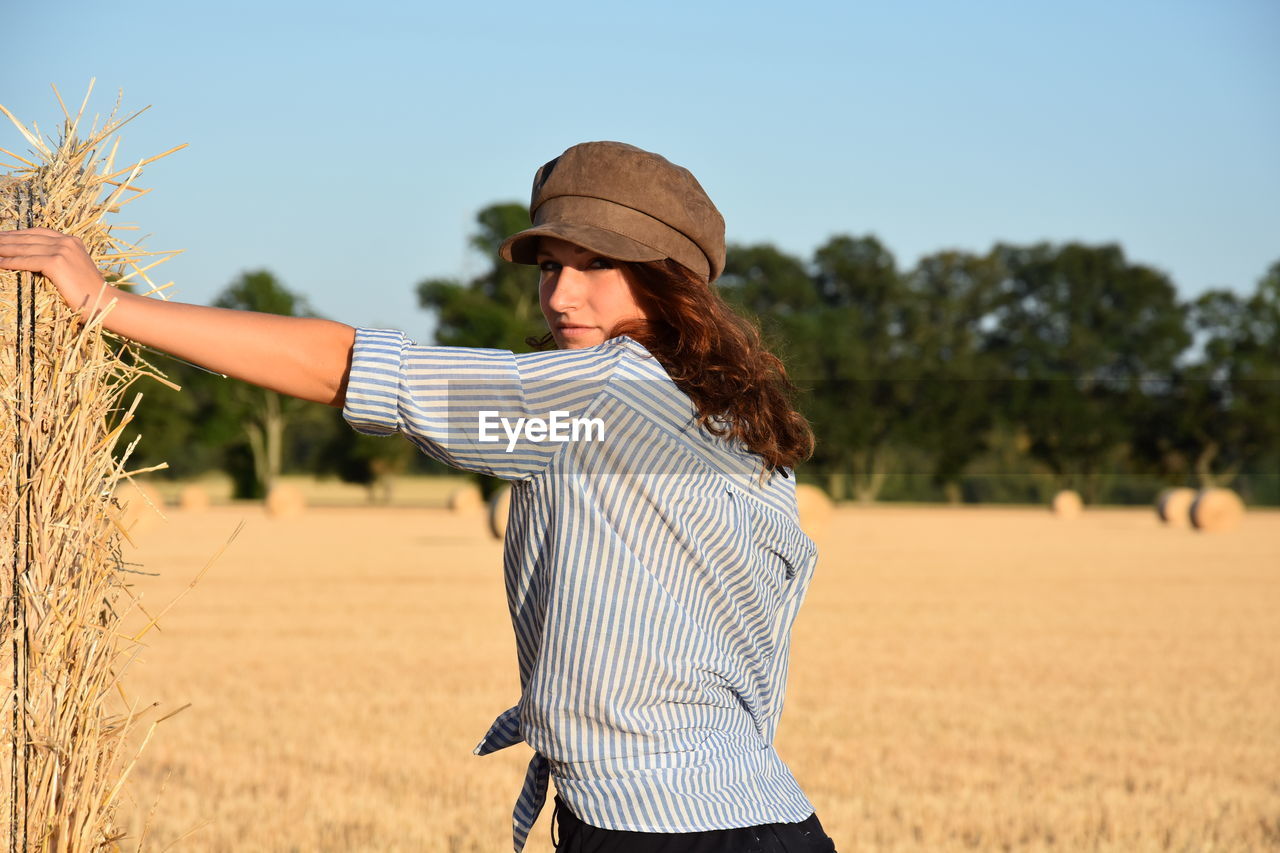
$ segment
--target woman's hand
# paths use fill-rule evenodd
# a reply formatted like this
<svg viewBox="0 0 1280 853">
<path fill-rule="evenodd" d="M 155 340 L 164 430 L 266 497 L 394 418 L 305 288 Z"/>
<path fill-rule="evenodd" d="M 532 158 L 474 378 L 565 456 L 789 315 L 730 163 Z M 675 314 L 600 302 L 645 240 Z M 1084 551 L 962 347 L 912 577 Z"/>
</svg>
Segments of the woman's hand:
<svg viewBox="0 0 1280 853">
<path fill-rule="evenodd" d="M 79 239 L 48 228 L 30 228 L 11 231 L 0 231 L 0 268 L 38 273 L 44 276 L 53 284 L 70 307 L 83 312 L 86 307 L 94 305 L 101 297 L 107 302 L 104 290 L 107 286 L 102 275 Z"/>
</svg>

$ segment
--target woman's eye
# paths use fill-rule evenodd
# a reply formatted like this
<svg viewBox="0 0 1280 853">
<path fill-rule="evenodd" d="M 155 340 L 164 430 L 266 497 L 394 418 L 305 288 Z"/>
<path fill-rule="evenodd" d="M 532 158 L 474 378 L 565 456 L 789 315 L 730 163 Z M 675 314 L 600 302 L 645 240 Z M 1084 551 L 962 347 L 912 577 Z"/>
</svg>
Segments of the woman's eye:
<svg viewBox="0 0 1280 853">
<path fill-rule="evenodd" d="M 614 267 L 613 263 L 610 259 L 604 258 L 597 258 L 592 261 L 591 266 L 598 269 L 609 269 Z"/>
<path fill-rule="evenodd" d="M 546 272 L 554 272 L 560 268 L 560 264 L 550 260 L 540 262 L 539 265 L 540 270 Z"/>
</svg>

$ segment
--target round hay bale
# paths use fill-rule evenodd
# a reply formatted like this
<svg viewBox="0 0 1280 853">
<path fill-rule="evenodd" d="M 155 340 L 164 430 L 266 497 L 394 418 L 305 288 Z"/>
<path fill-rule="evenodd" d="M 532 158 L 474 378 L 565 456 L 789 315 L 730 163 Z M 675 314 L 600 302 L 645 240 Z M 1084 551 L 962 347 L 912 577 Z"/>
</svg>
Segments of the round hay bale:
<svg viewBox="0 0 1280 853">
<path fill-rule="evenodd" d="M 1156 509 L 1158 516 L 1162 522 L 1173 527 L 1186 527 L 1190 525 L 1190 509 L 1197 495 L 1194 489 L 1183 487 L 1163 489 L 1157 498 Z"/>
<path fill-rule="evenodd" d="M 115 510 L 118 523 L 133 537 L 154 527 L 163 519 L 162 511 L 164 506 L 163 498 L 157 489 L 148 483 L 132 480 L 123 480 L 116 485 L 113 496 L 118 505 Z"/>
<path fill-rule="evenodd" d="M 1244 515 L 1245 507 L 1239 496 L 1233 490 L 1222 488 L 1211 488 L 1200 491 L 1191 505 L 1189 513 L 1190 520 L 1196 529 L 1211 532 L 1222 532 L 1231 530 L 1238 526 Z"/>
<path fill-rule="evenodd" d="M 1075 490 L 1060 490 L 1054 497 L 1051 504 L 1051 508 L 1054 515 L 1060 518 L 1068 519 L 1078 517 L 1083 509 L 1083 502 L 1080 496 Z"/>
<path fill-rule="evenodd" d="M 190 484 L 185 486 L 179 491 L 178 501 L 179 507 L 185 512 L 198 513 L 208 510 L 211 503 L 208 492 L 202 485 Z"/>
<path fill-rule="evenodd" d="M 816 540 L 825 533 L 833 511 L 832 501 L 821 488 L 808 484 L 797 484 L 796 489 L 796 497 L 799 520 L 801 527 L 810 538 Z"/>
<path fill-rule="evenodd" d="M 508 485 L 504 485 L 490 498 L 488 509 L 488 523 L 490 531 L 496 539 L 504 540 L 508 522 L 512 488 Z"/>
<path fill-rule="evenodd" d="M 306 508 L 306 500 L 304 494 L 297 486 L 286 483 L 277 483 L 270 490 L 264 503 L 266 513 L 270 518 L 279 519 L 294 517 L 302 515 Z"/>
<path fill-rule="evenodd" d="M 456 514 L 473 514 L 481 512 L 485 507 L 485 503 L 481 490 L 474 484 L 468 484 L 453 491 L 448 499 L 448 508 Z"/>
</svg>

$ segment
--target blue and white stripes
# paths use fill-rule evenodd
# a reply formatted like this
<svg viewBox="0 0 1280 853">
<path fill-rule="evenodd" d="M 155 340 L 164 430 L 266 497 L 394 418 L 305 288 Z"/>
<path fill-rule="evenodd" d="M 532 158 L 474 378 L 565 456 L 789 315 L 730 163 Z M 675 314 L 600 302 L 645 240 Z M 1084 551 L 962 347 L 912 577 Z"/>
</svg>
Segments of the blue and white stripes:
<svg viewBox="0 0 1280 853">
<path fill-rule="evenodd" d="M 402 432 L 428 455 L 460 468 L 492 474 L 514 482 L 504 555 L 505 577 L 523 691 L 518 704 L 500 716 L 475 751 L 482 755 L 526 740 L 535 751 L 513 818 L 515 849 L 519 851 L 546 796 L 548 775 L 571 810 L 587 824 L 609 829 L 656 832 L 685 832 L 804 820 L 814 811 L 772 746 L 785 689 L 789 633 L 817 560 L 814 546 L 797 525 L 793 479 L 775 474 L 762 480 L 759 459 L 695 427 L 692 404 L 638 342 L 622 336 L 592 349 L 516 355 L 507 351 L 414 346 L 396 332 L 358 330 L 344 415 L 356 430 L 373 434 Z M 514 420 L 563 411 L 602 422 L 606 440 L 551 443 L 524 436 L 512 446 L 477 440 L 479 410 L 499 410 Z"/>
</svg>

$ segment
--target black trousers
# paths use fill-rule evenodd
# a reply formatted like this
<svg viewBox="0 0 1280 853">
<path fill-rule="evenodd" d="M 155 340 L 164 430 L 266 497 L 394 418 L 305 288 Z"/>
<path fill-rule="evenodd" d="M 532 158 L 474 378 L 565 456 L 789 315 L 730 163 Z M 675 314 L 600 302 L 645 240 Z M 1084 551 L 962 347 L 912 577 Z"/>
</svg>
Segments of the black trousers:
<svg viewBox="0 0 1280 853">
<path fill-rule="evenodd" d="M 816 814 L 799 823 L 776 823 L 743 828 L 682 833 L 660 833 L 608 830 L 591 826 L 580 821 L 557 796 L 555 800 L 554 827 L 555 850 L 567 853 L 835 853 L 834 843 L 824 832 Z"/>
</svg>

